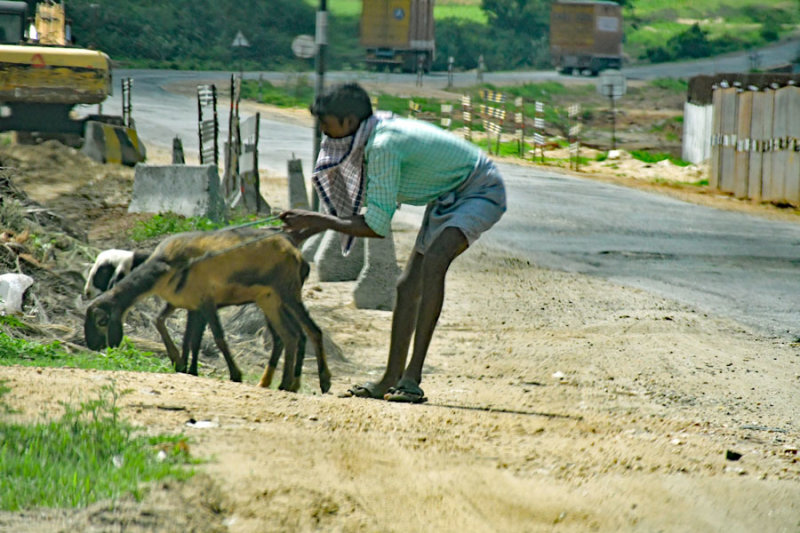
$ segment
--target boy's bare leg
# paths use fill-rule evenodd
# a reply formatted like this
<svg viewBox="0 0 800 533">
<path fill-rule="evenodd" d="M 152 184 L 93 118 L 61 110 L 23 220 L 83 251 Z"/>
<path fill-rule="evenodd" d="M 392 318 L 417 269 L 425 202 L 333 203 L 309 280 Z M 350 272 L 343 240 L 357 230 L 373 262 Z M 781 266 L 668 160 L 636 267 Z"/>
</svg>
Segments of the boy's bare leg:
<svg viewBox="0 0 800 533">
<path fill-rule="evenodd" d="M 398 281 L 395 308 L 393 313 L 389 355 L 386 369 L 383 377 L 374 387 L 372 391 L 375 397 L 382 397 L 385 392 L 399 381 L 405 367 L 410 344 L 417 318 L 422 287 L 422 275 L 424 256 L 413 250 L 405 269 Z"/>
<path fill-rule="evenodd" d="M 421 298 L 418 305 L 414 338 L 414 345 L 411 360 L 402 377 L 411 380 L 418 385 L 421 383 L 422 370 L 427 353 L 443 304 L 445 288 L 445 276 L 453 260 L 467 249 L 469 244 L 467 239 L 459 229 L 452 227 L 447 227 L 428 249 L 427 253 L 423 257 L 421 272 Z"/>
<path fill-rule="evenodd" d="M 388 389 L 396 385 L 401 377 L 410 379 L 418 385 L 421 381 L 421 373 L 434 330 L 442 308 L 444 296 L 445 275 L 452 261 L 468 248 L 468 241 L 461 231 L 453 227 L 445 229 L 429 248 L 425 256 L 413 251 L 397 286 L 397 298 L 393 315 L 389 357 L 384 375 L 379 382 L 370 385 L 370 395 L 375 398 L 381 398 Z M 408 368 L 404 371 L 412 335 L 414 335 L 414 348 L 412 358 Z"/>
</svg>

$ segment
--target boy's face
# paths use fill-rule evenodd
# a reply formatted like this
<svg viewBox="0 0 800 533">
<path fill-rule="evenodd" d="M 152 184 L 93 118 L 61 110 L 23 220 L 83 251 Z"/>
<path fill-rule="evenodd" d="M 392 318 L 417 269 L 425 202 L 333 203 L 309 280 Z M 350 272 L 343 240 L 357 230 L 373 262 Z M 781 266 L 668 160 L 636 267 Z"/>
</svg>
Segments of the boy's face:
<svg viewBox="0 0 800 533">
<path fill-rule="evenodd" d="M 322 115 L 320 118 L 320 128 L 325 135 L 332 138 L 341 138 L 349 136 L 353 134 L 357 131 L 359 123 L 356 117 L 353 115 L 348 116 L 340 120 L 339 118 L 333 115 Z"/>
</svg>

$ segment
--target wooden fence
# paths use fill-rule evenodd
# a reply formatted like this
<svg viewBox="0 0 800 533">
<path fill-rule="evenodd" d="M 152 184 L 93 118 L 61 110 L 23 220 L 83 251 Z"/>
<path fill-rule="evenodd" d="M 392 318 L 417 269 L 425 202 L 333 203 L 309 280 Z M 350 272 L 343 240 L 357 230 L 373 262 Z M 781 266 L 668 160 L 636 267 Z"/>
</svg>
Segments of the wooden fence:
<svg viewBox="0 0 800 533">
<path fill-rule="evenodd" d="M 787 86 L 776 90 L 745 90 L 735 87 L 717 88 L 713 95 L 710 186 L 740 198 L 794 205 L 800 205 L 800 87 Z"/>
</svg>

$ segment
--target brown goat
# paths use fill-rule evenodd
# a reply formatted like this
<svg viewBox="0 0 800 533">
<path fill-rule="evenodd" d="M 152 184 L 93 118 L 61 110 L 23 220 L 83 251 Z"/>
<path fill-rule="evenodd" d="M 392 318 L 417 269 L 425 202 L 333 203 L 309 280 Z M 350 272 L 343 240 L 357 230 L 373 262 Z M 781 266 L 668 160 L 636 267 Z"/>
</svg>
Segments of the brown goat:
<svg viewBox="0 0 800 533">
<path fill-rule="evenodd" d="M 240 228 L 172 235 L 161 242 L 148 259 L 112 289 L 95 299 L 87 309 L 84 328 L 87 347 L 96 350 L 119 345 L 122 339 L 124 315 L 136 301 L 154 294 L 168 303 L 163 315 L 170 309 L 183 308 L 209 325 L 217 345 L 224 355 L 232 381 L 241 381 L 241 374 L 230 353 L 217 312 L 218 307 L 255 303 L 263 312 L 267 322 L 286 346 L 281 389 L 295 391 L 299 389 L 299 376 L 295 369 L 298 349 L 304 330 L 315 347 L 321 391 L 329 391 L 331 377 L 325 357 L 321 330 L 311 318 L 301 299 L 301 288 L 309 270 L 308 264 L 286 236 L 251 228 Z M 273 356 L 260 381 L 260 386 L 269 386 L 274 368 Z M 183 344 L 191 342 L 188 332 Z"/>
</svg>

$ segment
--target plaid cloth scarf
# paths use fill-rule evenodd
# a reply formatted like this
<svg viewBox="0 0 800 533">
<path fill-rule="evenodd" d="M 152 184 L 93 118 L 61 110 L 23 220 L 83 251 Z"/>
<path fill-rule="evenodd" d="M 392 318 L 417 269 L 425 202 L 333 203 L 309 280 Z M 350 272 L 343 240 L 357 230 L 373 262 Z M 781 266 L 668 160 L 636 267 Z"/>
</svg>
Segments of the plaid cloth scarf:
<svg viewBox="0 0 800 533">
<path fill-rule="evenodd" d="M 374 115 L 362 122 L 354 135 L 342 138 L 325 137 L 322 142 L 312 177 L 312 182 L 320 197 L 327 212 L 338 217 L 350 217 L 358 214 L 362 206 L 365 185 L 363 172 L 364 150 L 370 135 L 380 119 Z M 347 256 L 355 240 L 353 236 L 342 234 L 342 253 Z"/>
</svg>

